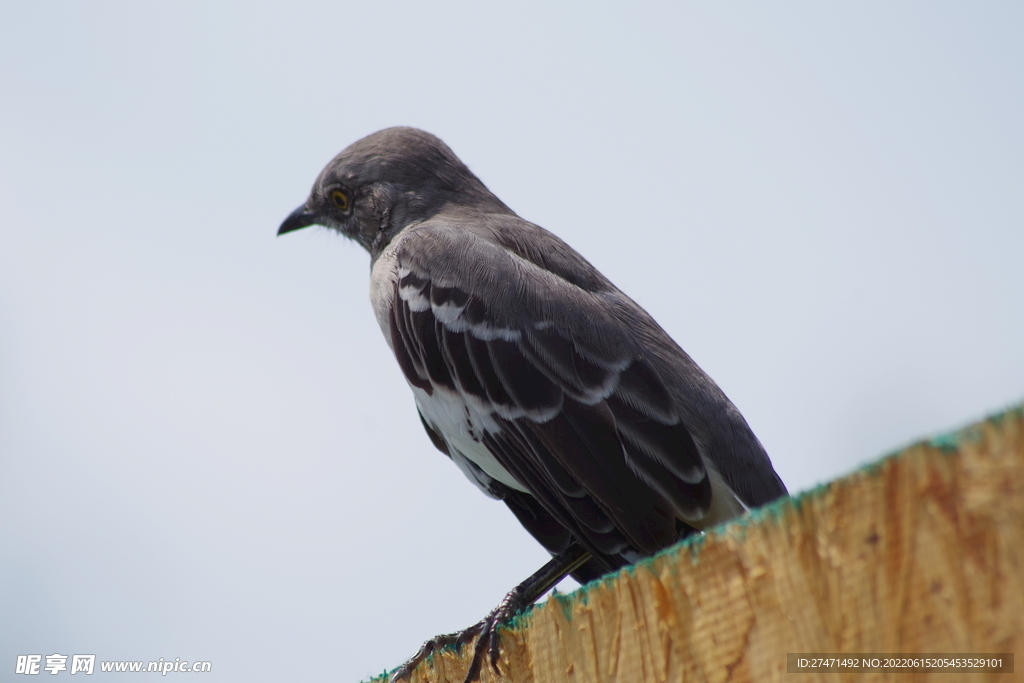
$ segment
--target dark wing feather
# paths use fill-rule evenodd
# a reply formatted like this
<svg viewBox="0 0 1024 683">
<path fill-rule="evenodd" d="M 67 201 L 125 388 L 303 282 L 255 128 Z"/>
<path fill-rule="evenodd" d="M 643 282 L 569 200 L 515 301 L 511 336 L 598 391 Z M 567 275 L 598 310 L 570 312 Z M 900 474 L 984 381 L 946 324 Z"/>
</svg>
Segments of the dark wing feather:
<svg viewBox="0 0 1024 683">
<path fill-rule="evenodd" d="M 389 327 L 393 351 L 403 372 L 407 379 L 412 385 L 431 393 L 433 389 L 432 385 L 423 369 L 420 350 L 411 346 L 414 339 L 407 326 L 406 308 L 399 306 L 389 308 Z"/>
<path fill-rule="evenodd" d="M 409 382 L 427 392 L 453 391 L 491 409 L 490 425 L 481 438 L 496 459 L 535 498 L 547 515 L 613 568 L 624 552 L 648 554 L 676 540 L 681 520 L 700 519 L 710 506 L 711 490 L 703 460 L 664 383 L 645 359 L 630 330 L 608 313 L 603 300 L 472 234 L 462 233 L 456 243 L 448 230 L 404 234 L 396 249 L 398 277 L 392 294 L 389 321 L 393 349 Z"/>
</svg>

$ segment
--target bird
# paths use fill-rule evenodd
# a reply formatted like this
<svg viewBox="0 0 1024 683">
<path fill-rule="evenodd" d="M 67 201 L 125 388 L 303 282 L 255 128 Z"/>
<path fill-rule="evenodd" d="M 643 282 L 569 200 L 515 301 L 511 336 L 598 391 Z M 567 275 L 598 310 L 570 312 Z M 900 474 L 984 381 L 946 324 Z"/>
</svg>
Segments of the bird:
<svg viewBox="0 0 1024 683">
<path fill-rule="evenodd" d="M 370 253 L 370 298 L 375 318 L 410 388 L 426 435 L 485 495 L 504 502 L 526 530 L 552 555 L 552 561 L 517 587 L 485 619 L 462 632 L 431 638 L 392 678 L 404 678 L 437 646 L 477 639 L 467 681 L 476 679 L 487 656 L 496 671 L 500 654 L 497 626 L 570 574 L 581 584 L 622 568 L 692 535 L 787 494 L 786 488 L 744 417 L 718 386 L 641 306 L 628 297 L 567 243 L 508 208 L 437 136 L 412 127 L 390 127 L 371 134 L 346 147 L 321 170 L 306 201 L 280 224 L 278 236 L 318 224 L 355 241 Z M 618 238 L 628 241 L 646 226 L 631 226 Z M 678 287 L 678 277 L 669 276 L 667 286 Z"/>
</svg>

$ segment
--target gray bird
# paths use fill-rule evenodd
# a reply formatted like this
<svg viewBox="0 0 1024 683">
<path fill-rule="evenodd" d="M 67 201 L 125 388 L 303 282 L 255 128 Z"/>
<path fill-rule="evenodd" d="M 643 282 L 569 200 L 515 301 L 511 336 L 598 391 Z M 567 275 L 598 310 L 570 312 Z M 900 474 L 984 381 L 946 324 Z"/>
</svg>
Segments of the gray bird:
<svg viewBox="0 0 1024 683">
<path fill-rule="evenodd" d="M 331 228 L 361 244 L 371 255 L 370 297 L 376 319 L 409 384 L 429 439 L 485 494 L 503 501 L 532 535 L 554 556 L 552 562 L 517 588 L 484 620 L 467 631 L 431 640 L 395 676 L 405 676 L 434 647 L 480 635 L 467 681 L 477 677 L 486 650 L 494 667 L 499 655 L 495 633 L 498 623 L 537 598 L 568 573 L 583 583 L 638 560 L 701 530 L 787 494 L 766 453 L 735 405 L 651 317 L 560 238 L 518 216 L 485 187 L 440 139 L 419 129 L 399 127 L 376 132 L 347 147 L 321 171 L 306 202 L 283 221 L 278 235 L 316 224 Z"/>
</svg>

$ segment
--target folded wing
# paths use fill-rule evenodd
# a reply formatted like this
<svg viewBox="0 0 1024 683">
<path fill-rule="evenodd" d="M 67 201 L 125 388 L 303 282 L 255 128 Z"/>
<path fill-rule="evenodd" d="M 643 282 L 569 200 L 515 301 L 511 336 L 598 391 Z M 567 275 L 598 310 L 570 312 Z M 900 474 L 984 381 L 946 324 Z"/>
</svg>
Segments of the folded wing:
<svg viewBox="0 0 1024 683">
<path fill-rule="evenodd" d="M 410 385 L 422 391 L 420 402 L 461 400 L 472 415 L 472 436 L 553 519 L 596 555 L 607 557 L 651 553 L 677 540 L 686 522 L 704 518 L 711 504 L 711 485 L 702 458 L 665 385 L 635 340 L 640 336 L 613 316 L 602 297 L 610 294 L 586 291 L 482 238 L 463 234 L 456 240 L 443 230 L 405 236 L 396 246 L 394 279 L 387 322 L 395 355 Z M 447 440 L 453 428 L 439 419 L 427 426 Z"/>
</svg>

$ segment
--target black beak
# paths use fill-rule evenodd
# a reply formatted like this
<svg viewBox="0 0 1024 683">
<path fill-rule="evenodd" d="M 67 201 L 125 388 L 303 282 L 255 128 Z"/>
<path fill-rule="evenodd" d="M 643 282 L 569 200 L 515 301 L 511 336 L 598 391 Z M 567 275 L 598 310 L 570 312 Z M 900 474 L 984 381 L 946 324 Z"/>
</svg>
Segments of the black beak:
<svg viewBox="0 0 1024 683">
<path fill-rule="evenodd" d="M 277 233 L 278 236 L 310 226 L 319 222 L 316 214 L 308 211 L 306 205 L 302 205 L 294 211 L 282 222 Z"/>
</svg>

